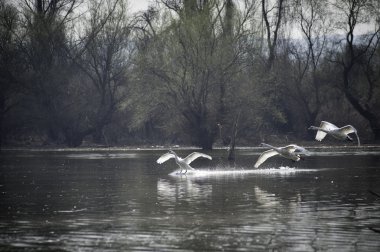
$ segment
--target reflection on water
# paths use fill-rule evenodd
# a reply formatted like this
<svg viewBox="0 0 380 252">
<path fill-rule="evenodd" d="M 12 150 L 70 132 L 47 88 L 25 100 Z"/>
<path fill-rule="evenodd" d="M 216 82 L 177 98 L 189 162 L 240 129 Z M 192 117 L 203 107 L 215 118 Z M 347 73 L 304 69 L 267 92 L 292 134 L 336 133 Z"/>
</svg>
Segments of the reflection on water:
<svg viewBox="0 0 380 252">
<path fill-rule="evenodd" d="M 294 163 L 275 157 L 266 162 L 263 169 L 251 169 L 262 149 L 243 149 L 238 152 L 236 163 L 232 164 L 225 161 L 225 150 L 216 150 L 211 153 L 213 161 L 196 160 L 192 165 L 198 169 L 185 175 L 176 174 L 177 165 L 173 162 L 167 162 L 159 167 L 155 162 L 163 151 L 144 150 L 56 151 L 8 151 L 2 154 L 0 176 L 0 250 L 9 251 L 28 250 L 106 251 L 151 250 L 159 251 L 210 250 L 251 251 L 264 250 L 313 251 L 317 250 L 342 251 L 380 251 L 380 234 L 370 229 L 380 229 L 380 199 L 367 190 L 380 193 L 380 157 L 378 149 L 366 148 L 362 152 L 346 149 L 316 148 L 313 155 L 302 162 Z M 179 154 L 185 154 L 191 151 L 183 150 Z"/>
<path fill-rule="evenodd" d="M 172 203 L 177 200 L 193 201 L 196 200 L 207 200 L 210 196 L 212 192 L 212 185 L 203 185 L 192 180 L 184 178 L 180 178 L 174 182 L 166 179 L 159 179 L 157 183 L 157 191 L 158 201 L 162 204 Z"/>
<path fill-rule="evenodd" d="M 185 173 L 178 169 L 170 173 L 169 175 L 175 177 L 180 178 L 185 177 L 189 179 L 200 178 L 221 177 L 225 176 L 237 178 L 235 177 L 241 177 L 254 174 L 259 175 L 280 175 L 284 176 L 302 172 L 309 172 L 318 171 L 315 169 L 310 169 L 298 168 L 285 166 L 281 166 L 277 168 L 254 169 L 250 168 L 244 169 L 225 170 L 218 167 L 214 169 L 190 170 Z"/>
</svg>

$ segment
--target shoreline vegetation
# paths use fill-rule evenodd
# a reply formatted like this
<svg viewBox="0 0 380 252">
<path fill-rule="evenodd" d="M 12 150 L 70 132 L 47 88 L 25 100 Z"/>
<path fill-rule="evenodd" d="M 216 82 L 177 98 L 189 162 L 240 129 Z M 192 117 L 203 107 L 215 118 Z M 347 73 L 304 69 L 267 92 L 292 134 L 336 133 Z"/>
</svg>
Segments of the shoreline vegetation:
<svg viewBox="0 0 380 252">
<path fill-rule="evenodd" d="M 324 119 L 338 126 L 350 124 L 358 131 L 363 143 L 380 143 L 380 2 L 373 0 L 262 0 L 244 1 L 222 0 L 170 0 L 150 1 L 150 6 L 145 11 L 130 13 L 127 0 L 15 0 L 0 2 L 0 146 L 36 146 L 49 147 L 178 145 L 197 146 L 207 151 L 217 146 L 256 146 L 262 142 L 275 144 L 312 142 L 316 134 L 307 130 L 312 125 L 319 125 Z"/>
</svg>

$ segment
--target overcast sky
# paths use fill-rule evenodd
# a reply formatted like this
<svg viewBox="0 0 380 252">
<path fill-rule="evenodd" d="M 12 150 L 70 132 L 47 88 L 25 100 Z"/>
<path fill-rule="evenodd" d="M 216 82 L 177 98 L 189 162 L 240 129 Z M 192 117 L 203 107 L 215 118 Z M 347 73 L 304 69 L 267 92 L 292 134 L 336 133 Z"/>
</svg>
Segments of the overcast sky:
<svg viewBox="0 0 380 252">
<path fill-rule="evenodd" d="M 138 11 L 145 10 L 147 9 L 149 4 L 149 0 L 129 0 L 129 3 L 131 11 L 134 12 Z"/>
<path fill-rule="evenodd" d="M 150 2 L 151 3 L 155 1 L 153 0 L 129 0 L 128 3 L 129 3 L 129 7 L 132 13 L 135 12 L 145 10 L 148 8 Z M 369 25 L 367 24 L 357 24 L 357 26 L 354 33 L 357 35 L 363 34 L 368 32 L 374 29 L 374 24 Z M 300 38 L 302 37 L 301 32 L 298 28 L 294 29 L 293 28 L 292 34 L 291 36 L 295 38 Z M 344 34 L 344 31 L 334 31 L 339 34 Z"/>
</svg>

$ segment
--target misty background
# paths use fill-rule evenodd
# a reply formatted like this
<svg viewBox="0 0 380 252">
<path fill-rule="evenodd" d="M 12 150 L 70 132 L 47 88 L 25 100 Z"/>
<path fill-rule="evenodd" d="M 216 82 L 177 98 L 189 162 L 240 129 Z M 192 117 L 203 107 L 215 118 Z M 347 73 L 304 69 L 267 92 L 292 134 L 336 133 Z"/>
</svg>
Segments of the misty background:
<svg viewBox="0 0 380 252">
<path fill-rule="evenodd" d="M 306 130 L 311 125 L 318 125 L 322 119 L 340 126 L 350 124 L 356 127 L 363 143 L 380 142 L 380 2 L 375 0 L 152 0 L 139 5 L 137 1 L 115 0 L 0 0 L 0 146 L 82 146 L 189 145 L 210 149 L 215 146 L 240 145 L 257 145 L 262 142 L 312 141 L 315 132 Z"/>
</svg>

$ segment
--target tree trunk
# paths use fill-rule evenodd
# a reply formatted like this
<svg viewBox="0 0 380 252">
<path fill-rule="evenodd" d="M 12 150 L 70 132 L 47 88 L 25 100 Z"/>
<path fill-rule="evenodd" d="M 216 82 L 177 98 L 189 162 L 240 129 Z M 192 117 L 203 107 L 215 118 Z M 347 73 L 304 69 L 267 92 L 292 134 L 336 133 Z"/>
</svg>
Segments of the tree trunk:
<svg viewBox="0 0 380 252">
<path fill-rule="evenodd" d="M 104 140 L 103 127 L 101 126 L 97 126 L 92 135 L 94 143 L 99 144 L 104 144 Z"/>
<path fill-rule="evenodd" d="M 266 28 L 267 42 L 269 53 L 268 59 L 266 63 L 266 71 L 269 72 L 272 68 L 275 59 L 275 55 L 277 46 L 278 35 L 279 29 L 281 25 L 282 20 L 283 4 L 284 0 L 280 0 L 278 1 L 277 12 L 275 17 L 272 18 L 276 20 L 275 21 L 274 30 L 272 31 L 272 25 L 270 24 L 269 15 L 268 15 L 271 10 L 267 10 L 267 1 L 263 0 L 262 0 L 261 4 L 262 10 L 262 14 Z M 273 31 L 273 36 L 272 38 L 272 33 Z"/>
<path fill-rule="evenodd" d="M 3 121 L 2 117 L 4 116 L 0 115 L 0 153 L 2 149 L 3 138 L 4 136 L 3 137 L 4 133 Z"/>
<path fill-rule="evenodd" d="M 198 135 L 198 142 L 200 146 L 204 150 L 212 150 L 212 147 L 214 142 L 214 138 L 213 134 L 206 129 L 207 128 L 201 128 Z"/>
<path fill-rule="evenodd" d="M 231 161 L 235 160 L 235 149 L 236 139 L 238 131 L 238 123 L 240 116 L 240 112 L 239 112 L 235 120 L 232 131 L 231 138 L 230 146 L 229 147 L 228 160 Z"/>
<path fill-rule="evenodd" d="M 85 137 L 90 134 L 93 133 L 93 129 L 90 129 L 86 131 L 80 132 L 74 129 L 69 128 L 64 130 L 65 142 L 68 147 L 79 147 L 83 142 L 84 137 Z"/>
<path fill-rule="evenodd" d="M 83 140 L 84 136 L 80 134 L 71 134 L 70 136 L 66 136 L 66 143 L 68 147 L 79 147 L 83 142 Z"/>
<path fill-rule="evenodd" d="M 374 139 L 376 142 L 380 142 L 380 117 L 378 116 L 369 109 L 371 108 L 365 108 L 367 107 L 361 105 L 358 99 L 353 95 L 351 93 L 349 89 L 349 75 L 350 69 L 346 68 L 345 68 L 343 72 L 344 88 L 344 93 L 347 99 L 359 114 L 365 118 L 369 123 L 372 131 L 374 135 Z"/>
</svg>

